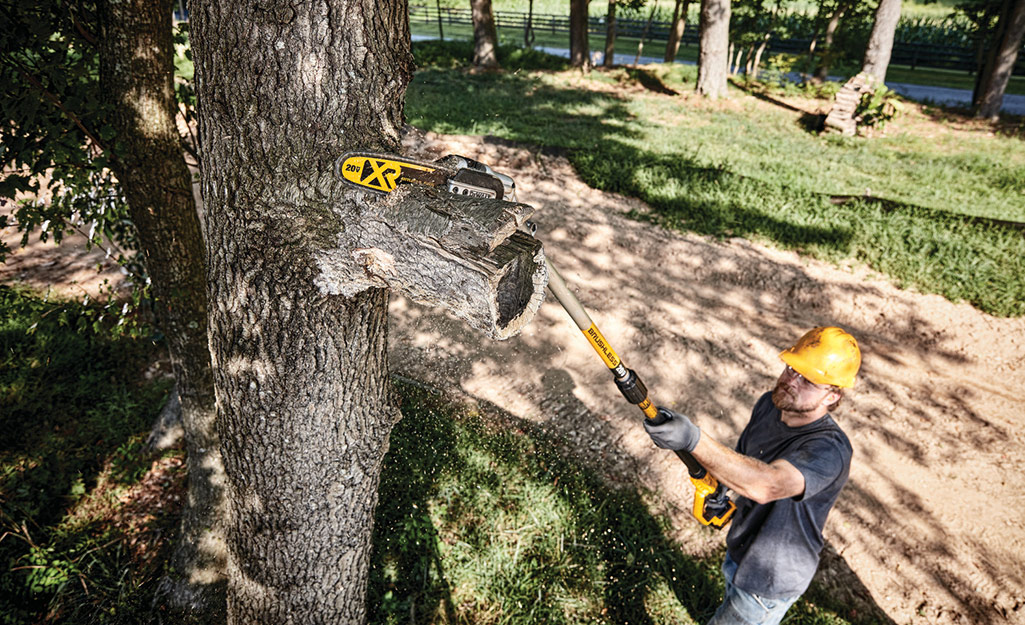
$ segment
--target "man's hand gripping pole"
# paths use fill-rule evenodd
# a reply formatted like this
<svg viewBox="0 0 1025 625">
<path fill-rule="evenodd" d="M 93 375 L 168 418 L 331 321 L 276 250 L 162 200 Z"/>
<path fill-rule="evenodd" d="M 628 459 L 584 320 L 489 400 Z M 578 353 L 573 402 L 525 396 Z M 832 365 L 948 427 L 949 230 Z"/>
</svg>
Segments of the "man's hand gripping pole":
<svg viewBox="0 0 1025 625">
<path fill-rule="evenodd" d="M 646 417 L 654 424 L 661 424 L 671 418 L 671 413 L 657 409 L 648 396 L 646 387 L 634 371 L 625 367 L 619 357 L 591 319 L 577 298 L 568 288 L 563 278 L 550 262 L 546 261 L 549 278 L 548 287 L 614 375 L 616 385 L 627 400 L 640 408 Z M 692 513 L 697 520 L 705 525 L 720 529 L 729 522 L 736 508 L 735 504 L 729 499 L 725 488 L 686 450 L 675 450 L 676 454 L 687 466 L 691 481 L 695 488 L 695 494 Z"/>
</svg>

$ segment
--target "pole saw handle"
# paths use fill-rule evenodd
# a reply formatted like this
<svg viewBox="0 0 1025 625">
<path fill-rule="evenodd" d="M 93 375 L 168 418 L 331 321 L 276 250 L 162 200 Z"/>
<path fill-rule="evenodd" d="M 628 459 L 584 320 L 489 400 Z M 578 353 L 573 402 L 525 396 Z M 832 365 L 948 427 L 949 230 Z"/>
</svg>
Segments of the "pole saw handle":
<svg viewBox="0 0 1025 625">
<path fill-rule="evenodd" d="M 687 467 L 691 481 L 695 488 L 695 494 L 692 513 L 695 518 L 704 525 L 719 529 L 729 522 L 736 509 L 736 505 L 730 500 L 724 486 L 704 468 L 692 454 L 685 450 L 673 450 Z M 651 425 L 660 425 L 672 419 L 672 415 L 669 411 L 662 409 L 657 409 L 654 417 L 649 417 Z"/>
</svg>

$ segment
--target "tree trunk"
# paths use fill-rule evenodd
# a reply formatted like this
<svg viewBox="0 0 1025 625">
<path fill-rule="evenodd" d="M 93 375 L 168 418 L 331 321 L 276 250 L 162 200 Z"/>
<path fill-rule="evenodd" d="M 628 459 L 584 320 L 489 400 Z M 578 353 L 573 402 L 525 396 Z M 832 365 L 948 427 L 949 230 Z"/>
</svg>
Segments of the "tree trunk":
<svg viewBox="0 0 1025 625">
<path fill-rule="evenodd" d="M 588 27 L 588 0 L 570 0 L 570 62 L 571 66 L 580 68 L 587 72 L 590 68 L 589 38 Z"/>
<path fill-rule="evenodd" d="M 610 69 L 614 64 L 614 55 L 616 36 L 616 16 L 617 0 L 609 0 L 608 4 L 607 21 L 606 36 L 604 53 L 603 66 Z"/>
<path fill-rule="evenodd" d="M 334 160 L 347 149 L 398 151 L 405 88 L 413 74 L 407 7 L 403 0 L 335 0 L 269 5 L 259 0 L 242 0 L 228 4 L 208 0 L 193 7 L 194 52 L 204 147 L 203 188 L 207 211 L 211 345 L 228 495 L 228 623 L 359 623 L 365 620 L 365 590 L 379 474 L 391 427 L 400 418 L 392 400 L 386 362 L 387 290 L 369 289 L 347 297 L 326 294 L 319 285 L 318 249 L 332 245 L 347 224 L 355 223 L 365 195 L 344 185 L 333 172 Z"/>
<path fill-rule="evenodd" d="M 524 48 L 532 48 L 535 37 L 532 23 L 533 13 L 533 0 L 529 0 L 528 5 L 528 14 L 524 32 Z"/>
<path fill-rule="evenodd" d="M 156 306 L 158 321 L 166 336 L 179 395 L 188 463 L 188 500 L 183 518 L 182 531 L 173 559 L 173 572 L 161 583 L 161 600 L 176 623 L 190 618 L 203 623 L 223 615 L 225 555 L 222 520 L 224 515 L 223 472 L 215 426 L 215 399 L 207 334 L 207 303 L 203 237 L 193 198 L 191 176 L 186 166 L 175 120 L 177 107 L 173 89 L 172 3 L 131 0 L 124 2 L 101 1 L 100 77 L 104 95 L 112 108 L 119 148 L 111 163 L 125 194 L 133 223 L 137 227 Z"/>
<path fill-rule="evenodd" d="M 657 7 L 658 1 L 654 0 L 651 10 L 649 13 L 649 17 L 646 22 L 639 41 L 634 63 L 635 66 L 639 65 L 643 50 L 644 43 L 649 33 Z"/>
<path fill-rule="evenodd" d="M 473 64 L 477 67 L 487 69 L 494 69 L 499 67 L 496 50 L 497 46 L 497 36 L 491 0 L 471 0 L 471 5 L 474 39 L 474 53 Z"/>
<path fill-rule="evenodd" d="M 899 21 L 901 8 L 901 0 L 880 0 L 875 16 L 873 27 L 864 57 L 862 72 L 873 76 L 878 84 L 884 83 L 892 51 L 896 28 Z"/>
<path fill-rule="evenodd" d="M 399 416 L 391 395 L 386 358 L 388 287 L 452 312 L 499 339 L 527 324 L 540 305 L 545 284 L 544 258 L 539 242 L 518 230 L 532 210 L 530 206 L 406 184 L 380 196 L 365 190 L 395 187 L 403 169 L 392 161 L 366 152 L 397 153 L 405 89 L 413 73 L 407 7 L 403 0 L 306 0 L 269 9 L 264 0 L 244 0 L 228 5 L 209 0 L 193 10 L 194 53 L 204 144 L 203 188 L 207 205 L 211 347 L 228 496 L 228 623 L 362 623 L 366 615 L 365 598 L 373 519 L 381 466 L 391 428 Z"/>
<path fill-rule="evenodd" d="M 820 84 L 828 80 L 828 74 L 831 64 L 832 58 L 832 48 L 836 32 L 843 14 L 847 8 L 847 3 L 840 2 L 832 13 L 827 23 L 823 37 L 823 43 L 818 64 L 814 72 L 813 83 Z"/>
<path fill-rule="evenodd" d="M 685 31 L 688 9 L 689 11 L 689 0 L 676 0 L 674 7 L 674 11 L 667 45 L 664 57 L 664 61 L 668 63 L 674 62 L 680 46 Z"/>
<path fill-rule="evenodd" d="M 764 52 L 767 48 L 769 39 L 769 35 L 767 35 L 759 45 L 754 56 L 751 69 L 749 70 L 749 74 L 753 80 L 757 80 L 760 72 L 760 65 Z"/>
<path fill-rule="evenodd" d="M 443 21 L 442 17 L 442 13 L 440 4 L 440 0 L 436 0 L 437 19 L 438 23 L 439 31 L 439 40 L 444 41 Z"/>
<path fill-rule="evenodd" d="M 727 76 L 729 68 L 729 24 L 731 9 L 730 0 L 702 0 L 700 18 L 700 40 L 698 76 L 696 92 L 711 99 L 727 96 Z"/>
<path fill-rule="evenodd" d="M 977 117 L 996 120 L 998 118 L 1006 88 L 1014 68 L 1025 34 L 1025 0 L 1005 0 L 997 27 L 997 31 L 980 78 L 975 105 Z"/>
</svg>

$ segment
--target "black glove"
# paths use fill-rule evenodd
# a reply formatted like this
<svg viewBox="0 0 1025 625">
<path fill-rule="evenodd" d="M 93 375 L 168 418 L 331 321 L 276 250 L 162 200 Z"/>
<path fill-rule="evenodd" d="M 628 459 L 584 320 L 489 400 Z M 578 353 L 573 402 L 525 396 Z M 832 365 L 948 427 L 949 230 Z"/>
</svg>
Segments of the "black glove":
<svg viewBox="0 0 1025 625">
<path fill-rule="evenodd" d="M 701 431 L 688 417 L 665 408 L 658 407 L 658 419 L 644 419 L 644 427 L 656 446 L 664 449 L 693 451 L 700 439 Z"/>
</svg>

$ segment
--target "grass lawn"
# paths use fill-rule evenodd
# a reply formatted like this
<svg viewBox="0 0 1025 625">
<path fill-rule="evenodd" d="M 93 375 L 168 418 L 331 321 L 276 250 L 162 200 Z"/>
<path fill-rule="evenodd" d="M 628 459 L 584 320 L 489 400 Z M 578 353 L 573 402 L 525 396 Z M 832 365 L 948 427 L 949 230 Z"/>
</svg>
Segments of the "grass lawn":
<svg viewBox="0 0 1025 625">
<path fill-rule="evenodd" d="M 506 49 L 508 72 L 471 74 L 452 68 L 461 62 L 446 54 L 469 52 L 468 44 L 417 43 L 420 69 L 408 93 L 406 115 L 414 126 L 442 133 L 492 135 L 540 147 L 564 148 L 583 179 L 595 188 L 642 198 L 655 209 L 650 218 L 666 226 L 719 236 L 739 236 L 768 241 L 840 263 L 854 258 L 892 277 L 897 283 L 963 300 L 995 315 L 1025 315 L 1025 239 L 1020 228 L 1004 226 L 989 220 L 1025 222 L 1025 155 L 1020 138 L 955 130 L 948 123 L 914 110 L 888 128 L 887 134 L 871 138 L 848 138 L 809 131 L 798 114 L 736 91 L 729 102 L 711 104 L 663 90 L 691 93 L 696 76 L 693 66 L 664 65 L 607 72 L 531 71 L 527 68 L 541 56 Z M 884 200 L 858 199 L 837 205 L 834 196 L 867 196 Z"/>
</svg>

